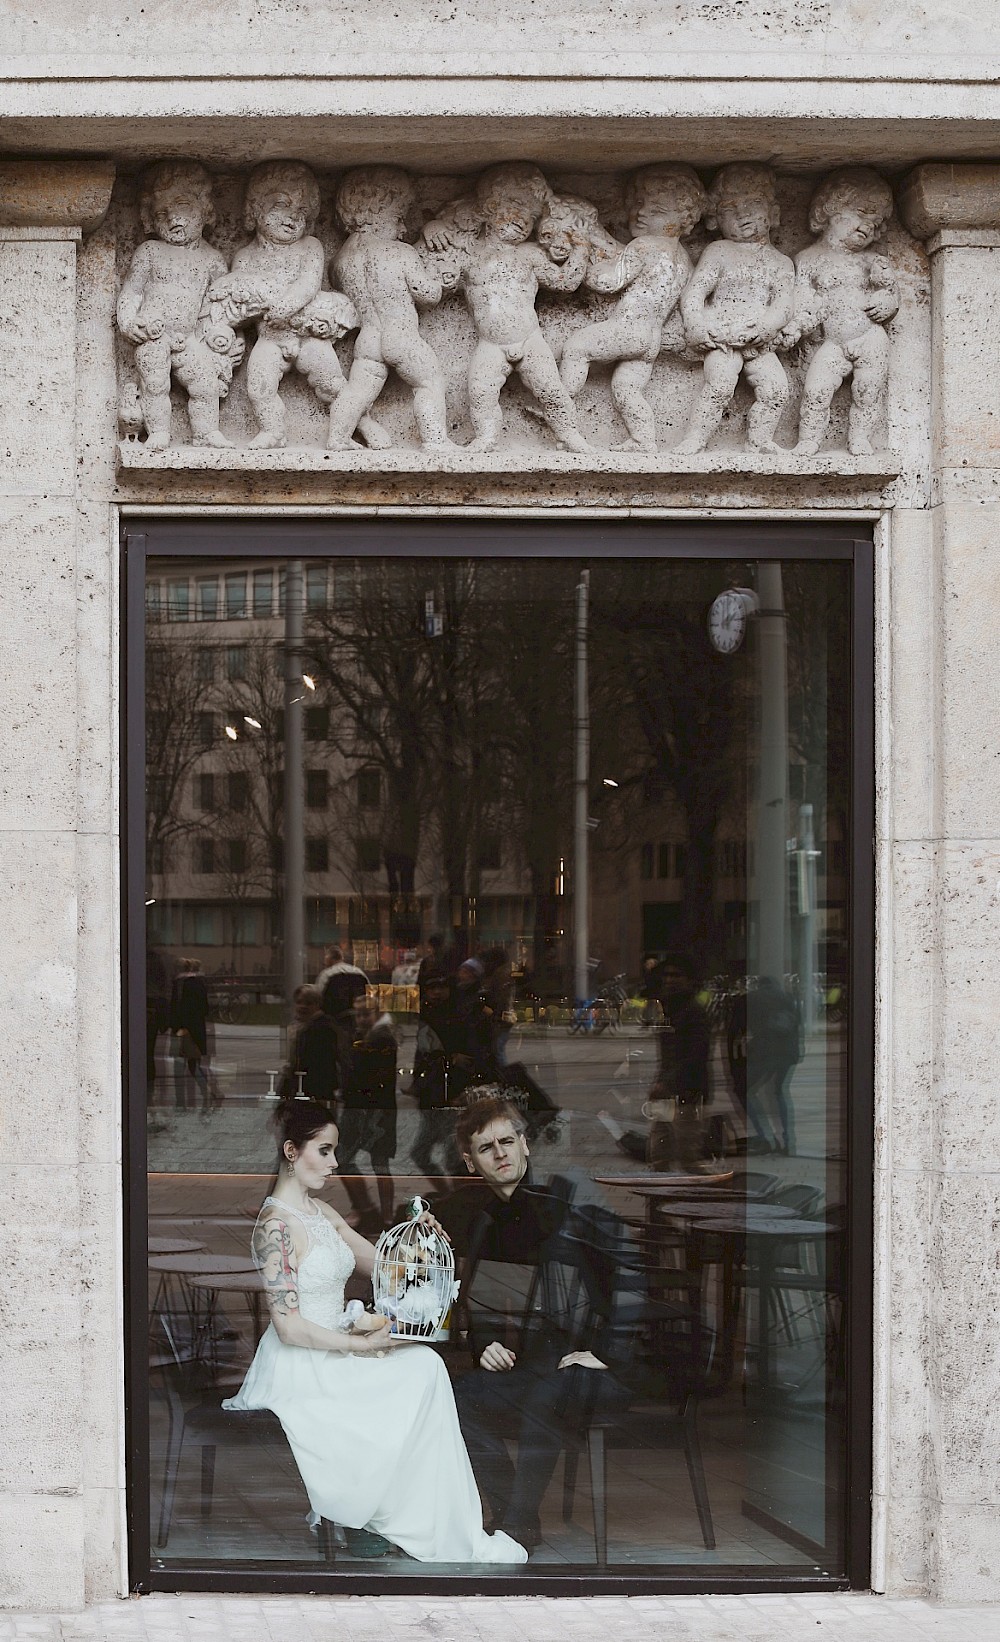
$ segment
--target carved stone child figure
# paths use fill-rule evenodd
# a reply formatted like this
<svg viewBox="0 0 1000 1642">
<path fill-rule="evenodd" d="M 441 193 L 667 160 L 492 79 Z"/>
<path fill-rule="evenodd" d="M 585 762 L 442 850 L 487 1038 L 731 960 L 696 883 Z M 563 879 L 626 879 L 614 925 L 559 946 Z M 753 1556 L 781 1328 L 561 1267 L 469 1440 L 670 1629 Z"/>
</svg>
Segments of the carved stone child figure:
<svg viewBox="0 0 1000 1642">
<path fill-rule="evenodd" d="M 171 378 L 186 390 L 193 442 L 224 447 L 231 443 L 219 431 L 219 408 L 242 354 L 242 342 L 230 334 L 225 350 L 212 348 L 201 333 L 199 321 L 208 287 L 227 267 L 223 254 L 205 242 L 202 234 L 214 219 L 212 182 L 205 168 L 196 161 L 174 160 L 156 163 L 143 177 L 138 207 L 145 232 L 156 235 L 138 246 L 117 300 L 117 323 L 124 336 L 134 343 L 139 407 L 149 450 L 164 450 L 170 445 Z"/>
<path fill-rule="evenodd" d="M 873 428 L 883 403 L 888 379 L 889 341 L 883 326 L 898 312 L 900 296 L 888 259 L 869 250 L 892 212 L 893 200 L 889 186 L 874 170 L 851 168 L 836 172 L 822 183 L 810 203 L 809 225 L 820 237 L 796 257 L 795 307 L 785 336 L 790 343 L 816 331 L 822 339 L 808 366 L 804 382 L 796 454 L 816 454 L 828 427 L 832 400 L 837 388 L 853 372 L 847 446 L 854 455 L 871 454 Z"/>
<path fill-rule="evenodd" d="M 791 317 L 795 264 L 770 244 L 770 233 L 780 220 L 773 175 L 767 166 L 737 162 L 721 168 L 710 191 L 707 224 L 718 227 L 723 237 L 707 246 L 682 296 L 681 309 L 689 344 L 704 354 L 703 383 L 690 417 L 687 434 L 676 449 L 683 454 L 702 451 L 719 425 L 743 372 L 754 391 L 754 402 L 747 419 L 748 444 L 759 451 L 775 451 L 774 433 L 789 392 L 788 378 L 773 348 Z"/>
<path fill-rule="evenodd" d="M 561 380 L 553 353 L 542 332 L 534 306 L 539 288 L 570 293 L 578 288 L 588 265 L 589 245 L 585 237 L 570 232 L 571 243 L 562 256 L 563 232 L 554 235 L 555 257 L 541 244 L 527 242 L 553 199 L 541 171 L 527 162 L 513 162 L 490 167 L 477 178 L 473 203 L 461 199 L 425 227 L 422 236 L 432 251 L 443 254 L 441 272 L 444 285 L 462 287 L 479 337 L 469 364 L 468 385 L 470 413 L 475 435 L 468 449 L 482 451 L 494 448 L 502 432 L 501 389 L 514 369 L 534 395 L 545 418 L 561 444 L 581 453 L 589 448 L 577 427 L 573 403 Z"/>
<path fill-rule="evenodd" d="M 687 165 L 659 164 L 644 168 L 630 176 L 625 192 L 632 240 L 624 248 L 612 241 L 612 255 L 598 246 L 583 283 L 598 293 L 623 292 L 610 318 L 583 327 L 569 338 L 563 349 L 560 370 L 565 387 L 575 397 L 585 384 L 591 363 L 617 362 L 611 378 L 612 395 L 630 438 L 619 448 L 656 451 L 654 416 L 644 394 L 663 343 L 663 326 L 673 312 L 692 271 L 692 261 L 680 241 L 698 223 L 709 201 L 697 174 Z"/>
<path fill-rule="evenodd" d="M 335 275 L 359 312 L 360 326 L 347 386 L 330 418 L 329 446 L 338 449 L 352 449 L 355 428 L 377 399 L 392 367 L 413 390 L 414 412 L 422 445 L 431 448 L 450 448 L 452 443 L 447 434 L 444 373 L 432 348 L 420 334 L 417 307 L 438 305 L 442 295 L 441 279 L 406 240 L 405 216 L 414 203 L 414 186 L 406 172 L 393 166 L 370 166 L 348 172 L 338 187 L 336 202 L 338 218 L 349 236 L 334 258 Z"/>
<path fill-rule="evenodd" d="M 301 356 L 301 339 L 290 322 L 321 290 L 326 258 L 321 242 L 310 234 L 321 204 L 317 183 L 309 168 L 297 162 L 268 162 L 254 169 L 247 184 L 244 212 L 245 225 L 256 237 L 234 255 L 231 274 L 214 282 L 209 294 L 213 302 L 233 301 L 232 319 L 235 324 L 252 314 L 257 320 L 257 337 L 248 359 L 247 390 L 260 430 L 250 445 L 260 448 L 283 447 L 287 442 L 285 409 L 279 394 L 280 381 L 292 366 L 307 374 L 308 368 Z M 334 377 L 343 377 L 329 340 L 322 344 L 333 361 L 330 367 Z"/>
</svg>

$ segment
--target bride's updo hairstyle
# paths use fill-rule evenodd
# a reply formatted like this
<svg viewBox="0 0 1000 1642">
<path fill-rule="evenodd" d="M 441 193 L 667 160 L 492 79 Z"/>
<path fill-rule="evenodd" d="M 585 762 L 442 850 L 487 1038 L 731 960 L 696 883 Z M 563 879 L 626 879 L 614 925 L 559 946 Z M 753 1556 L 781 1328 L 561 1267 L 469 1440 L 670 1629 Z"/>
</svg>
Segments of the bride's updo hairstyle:
<svg viewBox="0 0 1000 1642">
<path fill-rule="evenodd" d="M 272 1121 L 278 1144 L 279 1164 L 285 1160 L 284 1146 L 291 1141 L 298 1153 L 306 1144 L 326 1127 L 337 1122 L 333 1110 L 323 1103 L 307 1099 L 290 1098 L 280 1101 L 275 1110 Z"/>
</svg>

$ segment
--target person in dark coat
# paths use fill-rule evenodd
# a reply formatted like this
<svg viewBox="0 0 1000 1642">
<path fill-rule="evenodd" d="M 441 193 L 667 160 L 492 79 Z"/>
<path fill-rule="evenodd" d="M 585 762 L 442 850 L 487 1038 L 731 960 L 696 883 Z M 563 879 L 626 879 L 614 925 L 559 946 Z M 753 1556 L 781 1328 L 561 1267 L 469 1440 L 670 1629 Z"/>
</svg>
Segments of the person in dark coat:
<svg viewBox="0 0 1000 1642">
<path fill-rule="evenodd" d="M 202 1089 L 202 1113 L 208 1111 L 212 1099 L 210 1081 L 203 1062 L 208 1053 L 208 992 L 199 960 L 183 959 L 172 986 L 170 1008 L 170 1027 L 177 1040 L 177 1051 L 185 1066 L 187 1074 Z M 176 1084 L 176 1104 L 179 1109 L 187 1108 L 186 1081 L 182 1076 Z"/>
<path fill-rule="evenodd" d="M 696 979 L 692 965 L 682 956 L 669 956 L 660 965 L 659 997 L 664 1021 L 658 1032 L 659 1067 L 657 1077 L 647 1096 L 654 1114 L 660 1103 L 674 1102 L 674 1117 L 672 1123 L 653 1115 L 648 1144 L 648 1160 L 653 1168 L 676 1166 L 692 1174 L 702 1167 L 703 1133 L 703 1112 L 711 1093 L 709 1067 L 711 1036 L 709 1017 L 696 998 Z"/>
<path fill-rule="evenodd" d="M 288 1081 L 288 1094 L 295 1096 L 299 1091 L 299 1078 L 294 1074 L 303 1073 L 301 1093 L 312 1100 L 332 1107 L 340 1084 L 339 1039 L 336 1027 L 322 1008 L 320 990 L 316 986 L 306 984 L 298 986 L 293 995 L 293 1011 L 297 1027 L 290 1064 L 291 1076 Z"/>
<path fill-rule="evenodd" d="M 379 1012 L 376 1001 L 368 996 L 358 999 L 354 1007 L 354 1035 L 345 1069 L 337 1162 L 353 1211 L 359 1221 L 371 1211 L 366 1182 L 356 1173 L 358 1152 L 367 1152 L 375 1175 L 383 1227 L 392 1225 L 394 1195 L 390 1164 L 397 1148 L 396 1115 L 397 1042 L 390 1014 Z"/>
</svg>

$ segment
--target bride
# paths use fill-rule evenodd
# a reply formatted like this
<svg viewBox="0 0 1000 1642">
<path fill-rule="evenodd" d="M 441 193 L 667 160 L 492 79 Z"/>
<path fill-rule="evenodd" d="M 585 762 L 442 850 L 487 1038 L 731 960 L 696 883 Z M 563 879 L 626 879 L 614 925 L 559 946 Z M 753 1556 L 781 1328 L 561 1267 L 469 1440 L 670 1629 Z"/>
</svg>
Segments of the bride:
<svg viewBox="0 0 1000 1642">
<path fill-rule="evenodd" d="M 280 1142 L 280 1172 L 273 1193 L 264 1200 L 253 1234 L 253 1256 L 264 1280 L 270 1320 L 240 1391 L 222 1405 L 237 1412 L 267 1408 L 277 1414 L 286 1434 L 315 1514 L 344 1526 L 355 1554 L 385 1554 L 394 1544 L 416 1560 L 439 1563 L 471 1562 L 524 1563 L 528 1552 L 503 1532 L 485 1533 L 481 1503 L 459 1425 L 450 1380 L 441 1358 L 427 1345 L 392 1342 L 388 1321 L 367 1314 L 350 1325 L 344 1316 L 344 1284 L 355 1270 L 370 1278 L 376 1251 L 333 1208 L 310 1195 L 322 1190 L 336 1169 L 337 1128 L 327 1107 L 294 1098 L 279 1105 L 274 1119 Z"/>
</svg>

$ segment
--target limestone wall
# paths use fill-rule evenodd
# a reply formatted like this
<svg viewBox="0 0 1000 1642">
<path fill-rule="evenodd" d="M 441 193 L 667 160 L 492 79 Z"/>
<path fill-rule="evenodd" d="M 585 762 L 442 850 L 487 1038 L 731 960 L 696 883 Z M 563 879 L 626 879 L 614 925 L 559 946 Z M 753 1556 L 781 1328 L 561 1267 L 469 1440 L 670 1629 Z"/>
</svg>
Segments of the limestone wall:
<svg viewBox="0 0 1000 1642">
<path fill-rule="evenodd" d="M 697 366 L 661 363 L 653 388 L 662 438 L 657 453 L 616 457 L 606 376 L 588 385 L 582 411 L 599 456 L 560 452 L 539 435 L 515 386 L 498 451 L 435 460 L 417 449 L 404 390 L 392 388 L 384 412 L 402 447 L 379 462 L 324 450 L 322 411 L 291 383 L 292 445 L 247 455 L 249 420 L 239 381 L 224 414 L 241 441 L 237 454 L 181 446 L 148 456 L 118 448 L 119 375 L 129 358 L 115 331 L 116 292 L 137 240 L 135 157 L 124 160 L 109 212 L 110 169 L 51 166 L 31 175 L 0 164 L 0 335 L 0 481 L 6 713 L 0 831 L 9 907 L 0 971 L 4 1002 L 2 1130 L 9 1228 L 0 1349 L 5 1415 L 0 1464 L 0 1604 L 69 1608 L 123 1588 L 118 881 L 118 505 L 187 504 L 204 506 L 662 508 L 714 513 L 830 510 L 879 516 L 878 782 L 879 976 L 875 1581 L 892 1589 L 995 1598 L 1000 1478 L 995 1441 L 1000 1135 L 992 1089 L 994 1022 L 1000 1017 L 997 673 L 991 640 L 1000 596 L 997 386 L 1000 376 L 1000 169 L 927 168 L 906 185 L 889 247 L 900 287 L 884 451 L 862 462 L 835 448 L 846 404 L 838 400 L 830 450 L 814 459 L 746 452 L 735 434 L 682 461 L 671 455 Z M 683 73 L 685 54 L 742 46 L 748 75 L 764 62 L 873 65 L 891 44 L 901 65 L 912 6 L 806 5 L 682 5 L 614 20 L 611 7 L 533 23 L 534 61 L 549 41 L 560 73 L 578 49 L 592 63 L 602 27 L 614 33 L 607 73 L 627 50 L 652 65 L 647 26 Z M 138 39 L 92 6 L 39 51 L 18 8 L 4 34 L 46 74 L 139 71 Z M 141 72 L 232 72 L 202 9 L 157 7 L 145 22 Z M 343 68 L 348 16 L 329 15 L 321 44 L 309 8 L 267 11 L 272 71 L 326 51 Z M 989 47 L 990 18 L 953 4 L 924 26 L 912 61 L 964 73 L 962 51 Z M 780 170 L 782 250 L 806 244 L 805 201 L 821 169 L 857 156 L 859 133 L 848 131 L 808 176 Z M 628 152 L 596 168 L 589 136 L 587 170 L 553 169 L 560 188 L 613 200 L 623 166 L 637 162 L 635 132 Z M 443 358 L 468 356 L 469 314 L 452 298 L 431 327 Z M 218 171 L 224 247 L 240 243 L 237 203 L 243 181 L 230 160 Z M 490 158 L 436 149 L 435 177 L 463 177 Z M 185 151 L 210 158 L 233 141 L 180 124 Z M 321 176 L 327 227 L 332 183 L 347 162 L 328 152 Z M 490 13 L 474 43 L 482 44 L 524 21 Z M 496 141 L 523 157 L 539 150 L 517 145 L 516 120 Z M 642 163 L 676 155 L 644 136 Z M 416 52 L 436 27 L 421 16 L 412 22 Z M 162 124 L 143 159 L 167 152 Z M 816 139 L 816 127 L 801 128 L 798 156 Z M 178 397 L 173 428 L 182 437 L 186 415 Z M 862 155 L 887 169 L 883 149 Z"/>
</svg>

